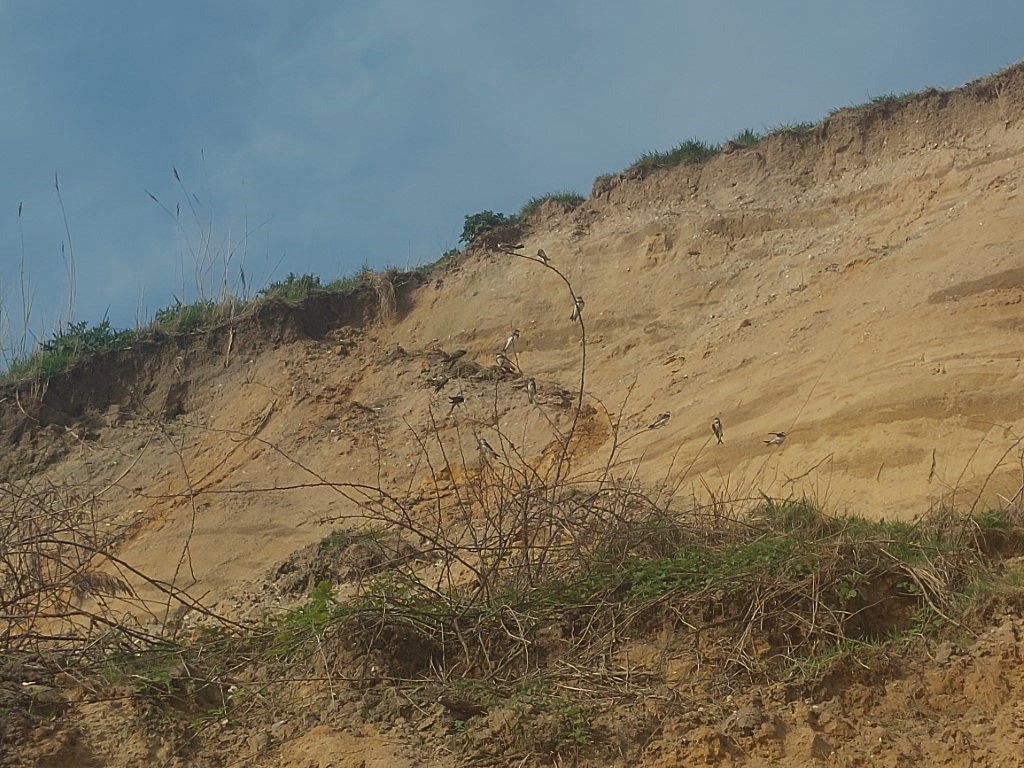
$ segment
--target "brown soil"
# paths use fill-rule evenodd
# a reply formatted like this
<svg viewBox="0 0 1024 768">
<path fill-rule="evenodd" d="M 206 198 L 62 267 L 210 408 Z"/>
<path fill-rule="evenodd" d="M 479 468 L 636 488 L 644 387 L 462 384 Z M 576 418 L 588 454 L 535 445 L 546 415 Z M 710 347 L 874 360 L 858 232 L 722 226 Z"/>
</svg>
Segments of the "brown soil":
<svg viewBox="0 0 1024 768">
<path fill-rule="evenodd" d="M 542 248 L 586 300 L 586 405 L 573 442 L 574 473 L 604 467 L 618 425 L 618 462 L 652 486 L 667 482 L 680 497 L 812 497 L 833 512 L 908 519 L 942 503 L 974 510 L 1018 500 L 1022 484 L 1024 280 L 1024 66 L 950 92 L 925 92 L 902 103 L 839 111 L 805 134 L 781 133 L 704 163 L 599 180 L 590 199 L 576 209 L 542 208 L 523 238 L 527 256 Z M 154 578 L 175 583 L 221 615 L 246 619 L 302 599 L 320 578 L 352 582 L 394 557 L 416 558 L 420 541 L 391 542 L 378 551 L 351 551 L 326 564 L 317 557 L 325 519 L 355 521 L 363 514 L 331 481 L 416 491 L 428 477 L 415 436 L 435 433 L 455 449 L 457 473 L 479 466 L 476 433 L 498 446 L 498 431 L 532 462 L 554 454 L 552 431 L 567 431 L 580 383 L 580 338 L 567 288 L 538 262 L 481 247 L 422 284 L 405 277 L 390 294 L 368 286 L 347 296 L 320 295 L 298 308 L 273 303 L 204 336 L 153 340 L 85 364 L 65 378 L 0 394 L 0 478 L 37 487 L 60 486 L 91 500 L 97 518 L 125 533 L 117 555 Z M 650 700 L 610 703 L 597 723 L 611 751 L 575 754 L 579 764 L 673 765 L 1016 765 L 1024 738 L 1021 612 L 1012 602 L 987 617 L 979 639 L 961 645 L 920 642 L 903 657 L 837 667 L 813 687 L 778 684 L 720 691 L 694 674 L 694 658 L 674 655 L 672 640 L 637 639 L 624 666 L 651 677 Z M 447 765 L 467 754 L 478 764 L 505 764 L 524 712 L 491 710 L 456 728 L 451 705 L 386 689 L 293 690 L 273 706 L 263 703 L 243 715 L 207 720 L 200 735 L 134 697 L 99 699 L 79 680 L 64 680 L 58 690 L 33 693 L 33 716 L 7 718 L 4 756 L 12 766 L 225 765 L 270 766 Z M 13 666 L 0 674 L 0 712 L 20 712 L 33 682 L 31 670 Z M 538 405 L 527 402 L 523 377 L 494 368 L 494 354 L 514 327 L 522 331 L 510 359 L 537 382 Z M 153 598 L 151 622 L 176 619 L 156 593 L 138 583 L 139 594 Z M 725 427 L 724 445 L 714 445 L 709 422 L 718 414 Z M 789 433 L 781 447 L 764 445 L 773 430 Z M 657 431 L 645 429 L 664 410 L 672 419 Z M 452 378 L 439 394 L 429 380 L 442 373 Z M 459 347 L 469 352 L 450 366 L 443 356 Z M 202 703 L 184 701 L 180 711 L 206 712 Z M 467 398 L 450 416 L 449 395 Z M 529 723 L 536 735 L 546 727 L 540 714 Z"/>
</svg>

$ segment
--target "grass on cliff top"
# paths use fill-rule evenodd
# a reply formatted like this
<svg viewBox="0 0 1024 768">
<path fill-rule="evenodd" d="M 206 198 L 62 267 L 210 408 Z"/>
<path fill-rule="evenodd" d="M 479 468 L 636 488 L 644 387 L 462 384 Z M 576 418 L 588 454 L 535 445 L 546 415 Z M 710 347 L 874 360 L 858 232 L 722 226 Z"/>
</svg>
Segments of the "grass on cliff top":
<svg viewBox="0 0 1024 768">
<path fill-rule="evenodd" d="M 91 325 L 84 321 L 70 323 L 57 329 L 50 338 L 26 356 L 13 358 L 0 376 L 0 384 L 9 384 L 32 379 L 48 379 L 63 373 L 100 352 L 127 347 L 138 341 L 163 335 L 177 336 L 204 332 L 231 320 L 259 302 L 272 298 L 295 306 L 317 292 L 344 293 L 362 285 L 372 286 L 380 282 L 380 276 L 392 275 L 394 270 L 377 273 L 365 266 L 355 274 L 323 284 L 318 276 L 309 274 L 297 275 L 291 273 L 280 281 L 271 283 L 249 301 L 226 295 L 221 300 L 201 299 L 187 304 L 176 299 L 174 304 L 157 311 L 147 325 L 134 329 L 116 329 L 107 320 Z"/>
</svg>

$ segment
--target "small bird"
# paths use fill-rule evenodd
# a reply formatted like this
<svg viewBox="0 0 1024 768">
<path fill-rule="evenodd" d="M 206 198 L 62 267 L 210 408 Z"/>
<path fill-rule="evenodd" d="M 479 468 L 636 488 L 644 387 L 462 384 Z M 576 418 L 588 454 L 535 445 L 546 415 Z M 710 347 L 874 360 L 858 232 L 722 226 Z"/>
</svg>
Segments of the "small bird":
<svg viewBox="0 0 1024 768">
<path fill-rule="evenodd" d="M 529 402 L 534 405 L 536 398 L 536 391 L 537 391 L 535 379 L 531 377 L 528 380 L 526 386 L 528 397 Z"/>
<path fill-rule="evenodd" d="M 516 328 L 511 335 L 507 338 L 501 351 L 504 353 L 508 351 L 518 340 L 520 337 L 520 331 Z"/>
<path fill-rule="evenodd" d="M 524 244 L 520 243 L 516 244 L 498 243 L 497 246 L 498 250 L 508 253 L 511 253 L 515 255 L 520 255 L 515 252 L 523 248 Z"/>
<path fill-rule="evenodd" d="M 543 249 L 538 249 L 537 254 L 537 258 L 541 260 L 543 263 L 548 264 L 549 262 L 549 258 Z"/>
<path fill-rule="evenodd" d="M 451 404 L 451 407 L 449 411 L 449 416 L 454 410 L 454 409 L 465 402 L 464 396 L 460 395 L 456 395 L 448 397 Z"/>
<path fill-rule="evenodd" d="M 570 320 L 575 321 L 580 317 L 585 304 L 584 300 L 582 296 L 576 296 L 574 300 L 574 307 Z"/>
<path fill-rule="evenodd" d="M 465 349 L 458 349 L 445 356 L 444 362 L 449 366 L 450 366 L 456 361 L 468 353 Z"/>
<path fill-rule="evenodd" d="M 713 433 L 717 439 L 719 445 L 723 443 L 723 427 L 720 418 L 716 416 L 711 423 L 711 428 Z"/>
<path fill-rule="evenodd" d="M 435 392 L 439 392 L 446 385 L 449 380 L 448 376 L 442 374 L 430 379 L 431 383 Z"/>
<path fill-rule="evenodd" d="M 445 709 L 449 711 L 456 720 L 463 721 L 485 714 L 488 710 L 486 707 L 471 700 L 442 694 L 438 697 L 438 701 Z"/>
<path fill-rule="evenodd" d="M 515 371 L 515 366 L 502 351 L 496 354 L 496 362 L 499 368 L 508 371 Z"/>
<path fill-rule="evenodd" d="M 770 432 L 769 434 L 773 435 L 772 439 L 763 441 L 767 445 L 781 445 L 785 440 L 787 436 L 787 432 Z"/>
<path fill-rule="evenodd" d="M 657 418 L 657 419 L 648 426 L 648 429 L 656 429 L 661 427 L 668 423 L 670 419 L 670 412 L 662 412 Z"/>
<path fill-rule="evenodd" d="M 486 440 L 484 437 L 478 437 L 478 444 L 481 456 L 485 461 L 489 458 L 497 459 L 498 455 Z"/>
</svg>

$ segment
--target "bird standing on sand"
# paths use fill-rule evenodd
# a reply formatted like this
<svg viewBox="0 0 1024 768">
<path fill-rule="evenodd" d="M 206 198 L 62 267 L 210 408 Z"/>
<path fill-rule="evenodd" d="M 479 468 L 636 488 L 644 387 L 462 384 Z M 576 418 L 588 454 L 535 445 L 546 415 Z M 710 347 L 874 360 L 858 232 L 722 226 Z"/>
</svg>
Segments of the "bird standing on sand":
<svg viewBox="0 0 1024 768">
<path fill-rule="evenodd" d="M 537 254 L 537 258 L 541 260 L 545 264 L 549 264 L 549 258 L 543 249 L 538 249 Z"/>
<path fill-rule="evenodd" d="M 537 391 L 535 379 L 531 377 L 527 382 L 526 386 L 528 397 L 529 402 L 534 405 L 536 398 L 536 393 Z"/>
<path fill-rule="evenodd" d="M 711 423 L 711 428 L 713 433 L 717 439 L 719 445 L 723 443 L 723 427 L 720 418 L 716 416 Z"/>
<path fill-rule="evenodd" d="M 451 407 L 449 411 L 450 416 L 454 409 L 465 402 L 464 396 L 460 395 L 449 396 Z"/>
<path fill-rule="evenodd" d="M 575 321 L 581 317 L 581 314 L 585 304 L 584 300 L 582 296 L 576 296 L 574 300 L 574 307 L 570 320 Z"/>
<path fill-rule="evenodd" d="M 435 392 L 439 392 L 446 385 L 449 380 L 448 376 L 441 374 L 429 380 L 433 386 Z"/>
<path fill-rule="evenodd" d="M 670 412 L 665 412 L 658 415 L 656 420 L 649 425 L 647 429 L 656 429 L 661 427 L 668 423 L 670 419 Z"/>
<path fill-rule="evenodd" d="M 506 371 L 516 371 L 515 367 L 513 364 L 503 352 L 499 352 L 496 356 L 496 362 L 499 368 Z"/>
<path fill-rule="evenodd" d="M 501 351 L 502 353 L 506 353 L 518 340 L 520 337 L 520 331 L 516 328 L 511 335 L 507 338 Z"/>
<path fill-rule="evenodd" d="M 497 459 L 498 455 L 486 440 L 484 437 L 478 437 L 478 444 L 481 456 L 485 462 L 489 458 Z"/>
<path fill-rule="evenodd" d="M 763 441 L 767 445 L 781 445 L 785 440 L 787 436 L 787 432 L 770 432 L 769 434 L 773 435 L 772 439 Z"/>
</svg>

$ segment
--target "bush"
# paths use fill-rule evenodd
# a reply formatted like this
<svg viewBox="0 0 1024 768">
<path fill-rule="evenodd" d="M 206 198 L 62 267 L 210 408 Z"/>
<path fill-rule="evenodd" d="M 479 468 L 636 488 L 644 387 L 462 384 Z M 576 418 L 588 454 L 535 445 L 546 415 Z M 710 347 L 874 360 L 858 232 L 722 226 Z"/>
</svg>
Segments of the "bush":
<svg viewBox="0 0 1024 768">
<path fill-rule="evenodd" d="M 489 210 L 485 210 L 475 214 L 465 216 L 465 222 L 463 231 L 458 241 L 464 243 L 470 244 L 478 237 L 500 226 L 507 226 L 514 223 L 514 220 L 501 213 L 496 213 Z"/>
</svg>

